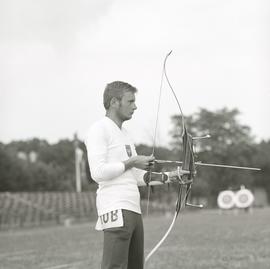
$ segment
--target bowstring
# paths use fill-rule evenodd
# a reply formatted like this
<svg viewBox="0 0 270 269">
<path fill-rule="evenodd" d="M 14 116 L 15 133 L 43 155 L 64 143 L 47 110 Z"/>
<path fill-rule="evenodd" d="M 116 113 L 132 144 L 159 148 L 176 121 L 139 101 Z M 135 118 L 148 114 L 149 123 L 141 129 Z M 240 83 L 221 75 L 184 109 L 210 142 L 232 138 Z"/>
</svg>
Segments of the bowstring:
<svg viewBox="0 0 270 269">
<path fill-rule="evenodd" d="M 154 156 L 156 144 L 156 140 L 157 134 L 158 125 L 159 113 L 161 105 L 161 99 L 163 86 L 163 82 L 165 73 L 164 70 L 165 72 L 165 65 L 163 65 L 162 73 L 161 78 L 160 86 L 159 90 L 159 94 L 157 110 L 155 123 L 154 136 L 153 140 L 152 155 Z"/>
<path fill-rule="evenodd" d="M 158 102 L 156 115 L 155 124 L 154 134 L 153 141 L 152 151 L 151 156 L 154 156 L 155 154 L 156 143 L 158 126 L 159 115 L 161 104 L 161 99 L 163 86 L 164 76 L 164 66 L 165 68 L 164 64 L 163 67 L 161 77 L 159 92 Z M 146 214 L 148 218 L 149 212 L 149 207 L 151 188 L 149 184 L 148 183 L 147 197 L 147 212 Z M 149 177 L 149 182 L 151 182 L 151 167 L 149 171 L 150 173 Z"/>
</svg>

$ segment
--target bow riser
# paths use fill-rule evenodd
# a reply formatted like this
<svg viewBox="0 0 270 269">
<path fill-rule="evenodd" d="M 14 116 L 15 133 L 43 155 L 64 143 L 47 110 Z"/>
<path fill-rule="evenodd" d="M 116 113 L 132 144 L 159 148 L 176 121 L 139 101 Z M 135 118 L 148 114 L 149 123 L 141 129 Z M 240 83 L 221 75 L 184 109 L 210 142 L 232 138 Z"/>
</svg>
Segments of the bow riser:
<svg viewBox="0 0 270 269">
<path fill-rule="evenodd" d="M 195 177 L 196 173 L 195 163 L 194 161 L 193 144 L 193 140 L 191 135 L 189 134 L 188 133 L 186 129 L 185 129 L 182 137 L 183 147 L 183 161 L 182 168 L 180 169 L 186 170 L 190 172 L 188 175 L 183 175 L 182 178 L 184 181 L 187 180 L 191 180 Z"/>
</svg>

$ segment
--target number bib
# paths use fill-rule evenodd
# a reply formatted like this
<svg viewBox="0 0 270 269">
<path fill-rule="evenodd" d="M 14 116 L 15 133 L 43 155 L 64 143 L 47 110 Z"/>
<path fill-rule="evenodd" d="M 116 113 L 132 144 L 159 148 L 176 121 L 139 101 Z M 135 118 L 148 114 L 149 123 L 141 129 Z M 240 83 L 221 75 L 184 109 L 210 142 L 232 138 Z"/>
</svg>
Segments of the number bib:
<svg viewBox="0 0 270 269">
<path fill-rule="evenodd" d="M 123 227 L 124 225 L 122 211 L 121 209 L 118 209 L 104 214 L 98 217 L 98 221 L 97 221 L 95 229 L 99 231 L 110 228 Z"/>
</svg>

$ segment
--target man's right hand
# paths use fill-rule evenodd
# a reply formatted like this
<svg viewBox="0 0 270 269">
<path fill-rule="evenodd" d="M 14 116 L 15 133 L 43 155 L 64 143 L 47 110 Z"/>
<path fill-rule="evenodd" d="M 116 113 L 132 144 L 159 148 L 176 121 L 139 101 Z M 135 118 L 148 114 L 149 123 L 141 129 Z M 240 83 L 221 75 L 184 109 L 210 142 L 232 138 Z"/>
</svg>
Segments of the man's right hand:
<svg viewBox="0 0 270 269">
<path fill-rule="evenodd" d="M 134 167 L 140 169 L 146 170 L 150 170 L 150 169 L 154 164 L 154 160 L 155 160 L 154 156 L 149 156 L 137 155 L 139 156 L 134 156 L 127 160 L 123 162 L 125 166 L 125 170 L 127 170 Z"/>
</svg>

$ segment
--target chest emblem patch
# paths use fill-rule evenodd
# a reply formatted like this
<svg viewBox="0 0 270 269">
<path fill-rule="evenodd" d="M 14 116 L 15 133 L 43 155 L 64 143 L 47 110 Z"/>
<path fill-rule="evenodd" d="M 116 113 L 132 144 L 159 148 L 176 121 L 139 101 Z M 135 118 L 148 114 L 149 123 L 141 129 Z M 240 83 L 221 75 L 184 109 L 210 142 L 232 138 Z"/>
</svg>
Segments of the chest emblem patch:
<svg viewBox="0 0 270 269">
<path fill-rule="evenodd" d="M 132 152 L 131 147 L 130 145 L 125 145 L 126 150 L 128 157 L 131 157 L 132 156 Z"/>
</svg>

